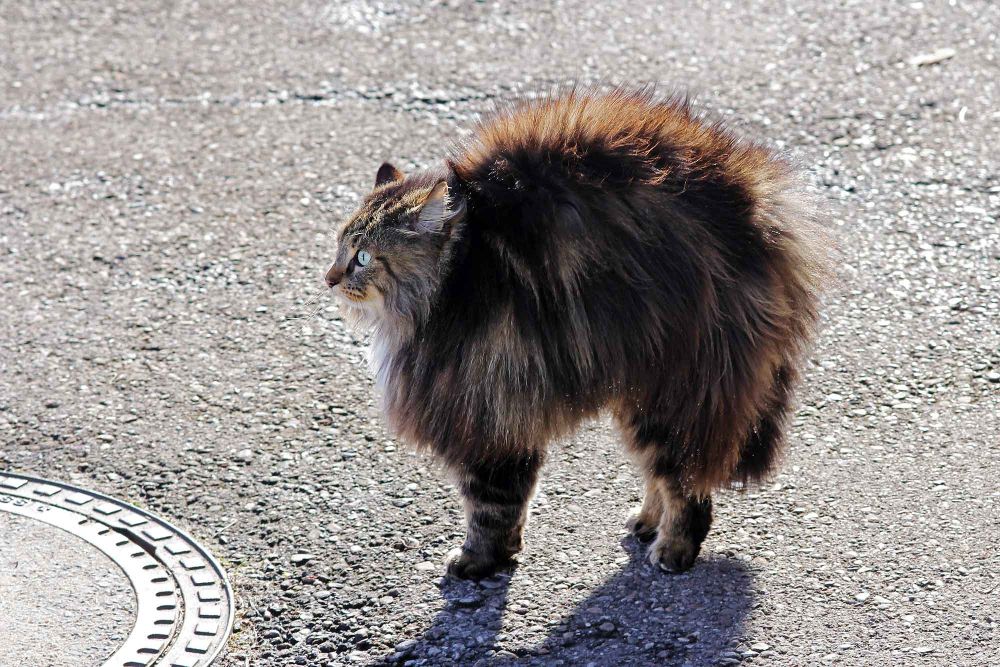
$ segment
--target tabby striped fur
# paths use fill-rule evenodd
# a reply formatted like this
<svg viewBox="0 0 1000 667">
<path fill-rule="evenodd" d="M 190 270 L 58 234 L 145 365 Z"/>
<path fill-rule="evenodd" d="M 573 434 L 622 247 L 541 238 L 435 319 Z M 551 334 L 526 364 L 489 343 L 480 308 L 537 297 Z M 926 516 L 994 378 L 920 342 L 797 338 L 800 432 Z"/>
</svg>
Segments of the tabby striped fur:
<svg viewBox="0 0 1000 667">
<path fill-rule="evenodd" d="M 571 432 L 583 420 L 610 410 L 647 480 L 647 501 L 632 524 L 641 536 L 657 536 L 649 557 L 667 569 L 684 570 L 692 564 L 711 521 L 710 492 L 731 483 L 756 481 L 772 469 L 780 453 L 793 385 L 817 319 L 818 293 L 825 275 L 823 247 L 789 165 L 761 146 L 739 140 L 724 128 L 698 120 L 681 99 L 658 100 L 651 92 L 620 89 L 606 94 L 578 92 L 515 104 L 491 116 L 439 169 L 405 177 L 389 164 L 380 169 L 375 188 L 341 230 L 337 257 L 327 276 L 355 318 L 374 328 L 373 360 L 388 421 L 401 438 L 433 451 L 455 472 L 466 506 L 469 539 L 450 561 L 453 574 L 479 577 L 500 568 L 519 547 L 526 509 L 548 443 Z M 356 263 L 361 248 L 374 258 L 366 267 Z"/>
</svg>

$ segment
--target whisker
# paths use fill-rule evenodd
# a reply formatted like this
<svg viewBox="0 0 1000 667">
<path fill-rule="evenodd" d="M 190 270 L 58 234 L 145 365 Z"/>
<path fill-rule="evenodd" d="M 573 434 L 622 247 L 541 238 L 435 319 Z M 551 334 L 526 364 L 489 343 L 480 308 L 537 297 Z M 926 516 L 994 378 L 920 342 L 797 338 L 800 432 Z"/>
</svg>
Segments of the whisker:
<svg viewBox="0 0 1000 667">
<path fill-rule="evenodd" d="M 286 322 L 294 322 L 307 321 L 312 318 L 317 314 L 318 314 L 323 307 L 323 304 L 317 304 L 317 305 L 309 310 L 309 311 L 297 316 L 286 318 Z"/>
<path fill-rule="evenodd" d="M 296 329 L 295 335 L 301 335 L 307 325 L 311 323 L 324 308 L 326 304 L 320 303 L 309 313 L 303 317 L 298 318 L 292 321 L 298 321 L 298 325 Z"/>
<path fill-rule="evenodd" d="M 300 311 L 308 309 L 322 297 L 324 296 L 324 291 L 321 290 L 308 299 L 303 303 L 301 305 L 293 306 L 287 310 L 283 317 L 286 320 L 300 319 L 301 315 L 292 316 L 292 313 L 299 309 Z"/>
</svg>

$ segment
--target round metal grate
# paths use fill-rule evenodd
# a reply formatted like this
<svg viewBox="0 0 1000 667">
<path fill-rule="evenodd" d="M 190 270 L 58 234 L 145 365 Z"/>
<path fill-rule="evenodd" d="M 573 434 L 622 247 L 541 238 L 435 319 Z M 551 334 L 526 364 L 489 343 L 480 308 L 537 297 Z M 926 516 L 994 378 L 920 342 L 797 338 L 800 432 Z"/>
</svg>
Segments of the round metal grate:
<svg viewBox="0 0 1000 667">
<path fill-rule="evenodd" d="M 151 665 L 175 667 L 207 667 L 221 652 L 232 629 L 234 607 L 232 593 L 226 574 L 214 558 L 185 533 L 159 518 L 129 504 L 95 492 L 60 483 L 12 473 L 0 472 L 0 510 L 47 523 L 80 537 L 102 551 L 118 565 L 129 579 L 136 596 L 136 616 L 134 625 L 127 638 L 105 663 L 103 667 L 143 667 Z"/>
</svg>

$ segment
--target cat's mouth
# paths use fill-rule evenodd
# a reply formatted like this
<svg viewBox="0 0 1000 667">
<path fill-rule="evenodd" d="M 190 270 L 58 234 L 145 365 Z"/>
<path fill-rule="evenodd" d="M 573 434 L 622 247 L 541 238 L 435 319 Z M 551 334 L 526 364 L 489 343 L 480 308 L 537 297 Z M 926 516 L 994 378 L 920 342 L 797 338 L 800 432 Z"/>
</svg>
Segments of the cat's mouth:
<svg viewBox="0 0 1000 667">
<path fill-rule="evenodd" d="M 367 299 L 365 295 L 358 295 L 354 293 L 341 291 L 339 295 L 343 300 L 352 305 L 358 305 L 366 303 Z"/>
<path fill-rule="evenodd" d="M 381 314 L 382 297 L 378 291 L 368 288 L 365 292 L 349 291 L 338 287 L 334 289 L 337 300 L 343 307 L 348 320 L 354 325 L 362 327 L 375 325 Z"/>
<path fill-rule="evenodd" d="M 334 291 L 336 295 L 347 304 L 358 307 L 364 307 L 368 304 L 372 304 L 378 300 L 378 292 L 370 288 L 366 288 L 363 293 L 356 290 L 349 290 L 342 287 L 335 287 Z"/>
</svg>

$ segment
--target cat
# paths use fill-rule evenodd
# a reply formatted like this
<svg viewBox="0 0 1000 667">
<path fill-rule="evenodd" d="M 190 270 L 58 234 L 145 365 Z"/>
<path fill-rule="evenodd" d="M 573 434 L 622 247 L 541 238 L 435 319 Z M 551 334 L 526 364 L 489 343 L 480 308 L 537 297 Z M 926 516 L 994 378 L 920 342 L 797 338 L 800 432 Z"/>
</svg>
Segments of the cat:
<svg viewBox="0 0 1000 667">
<path fill-rule="evenodd" d="M 406 176 L 388 162 L 378 169 L 374 189 L 339 230 L 335 260 L 324 277 L 342 300 L 348 320 L 373 332 L 372 364 L 389 425 L 401 439 L 434 452 L 453 473 L 464 503 L 467 537 L 448 557 L 447 573 L 464 578 L 484 578 L 509 565 L 521 546 L 528 507 L 549 443 L 603 411 L 610 412 L 644 477 L 645 499 L 627 525 L 649 546 L 648 559 L 669 572 L 682 572 L 693 565 L 712 522 L 711 492 L 725 486 L 761 480 L 777 462 L 803 352 L 813 337 L 826 268 L 824 234 L 810 216 L 791 166 L 764 147 L 739 140 L 724 127 L 700 121 L 681 98 L 660 99 L 648 89 L 617 89 L 605 93 L 572 91 L 499 109 L 437 169 Z"/>
</svg>

